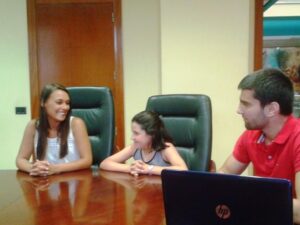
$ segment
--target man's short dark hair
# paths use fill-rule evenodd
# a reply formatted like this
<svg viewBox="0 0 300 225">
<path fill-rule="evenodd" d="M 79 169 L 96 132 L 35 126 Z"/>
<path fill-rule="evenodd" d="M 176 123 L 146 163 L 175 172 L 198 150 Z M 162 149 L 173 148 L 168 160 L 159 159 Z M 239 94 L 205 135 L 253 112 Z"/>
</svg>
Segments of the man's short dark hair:
<svg viewBox="0 0 300 225">
<path fill-rule="evenodd" d="M 281 70 L 275 69 L 270 68 L 268 69 L 264 69 L 260 70 L 248 75 L 242 79 L 238 86 L 238 89 L 244 90 L 246 89 L 254 91 L 254 98 L 260 101 L 262 107 L 272 102 L 277 102 L 280 107 L 280 113 L 283 115 L 290 115 L 293 111 L 293 106 L 294 94 L 293 85 L 291 81 Z"/>
</svg>

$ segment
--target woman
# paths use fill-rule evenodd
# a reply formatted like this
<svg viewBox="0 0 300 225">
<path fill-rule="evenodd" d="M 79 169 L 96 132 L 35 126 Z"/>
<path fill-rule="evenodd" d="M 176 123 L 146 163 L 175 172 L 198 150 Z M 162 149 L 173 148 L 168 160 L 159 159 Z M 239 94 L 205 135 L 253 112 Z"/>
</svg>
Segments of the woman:
<svg viewBox="0 0 300 225">
<path fill-rule="evenodd" d="M 41 94 L 40 105 L 40 115 L 38 119 L 34 119 L 29 122 L 25 130 L 22 142 L 16 160 L 16 164 L 19 169 L 28 173 L 33 176 L 45 176 L 70 171 L 82 169 L 90 167 L 92 160 L 91 148 L 86 128 L 84 122 L 79 118 L 71 117 L 70 98 L 69 94 L 64 86 L 57 84 L 49 84 L 44 87 Z M 32 161 L 29 160 L 32 156 Z"/>
<path fill-rule="evenodd" d="M 125 172 L 129 173 L 133 175 L 145 174 L 152 175 L 150 174 L 160 175 L 163 169 L 187 170 L 187 167 L 185 163 L 178 153 L 171 141 L 171 139 L 167 133 L 162 121 L 156 113 L 147 111 L 143 111 L 134 116 L 132 120 L 132 139 L 133 143 L 122 150 L 102 161 L 100 165 L 101 169 L 114 171 Z M 130 164 L 125 164 L 125 161 L 132 157 L 135 160 Z"/>
</svg>

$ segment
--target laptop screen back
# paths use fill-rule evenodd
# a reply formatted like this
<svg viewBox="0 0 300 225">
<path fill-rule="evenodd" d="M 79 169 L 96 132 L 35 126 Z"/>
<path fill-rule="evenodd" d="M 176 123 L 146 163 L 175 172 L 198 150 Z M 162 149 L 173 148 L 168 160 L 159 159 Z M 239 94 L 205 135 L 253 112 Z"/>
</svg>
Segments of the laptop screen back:
<svg viewBox="0 0 300 225">
<path fill-rule="evenodd" d="M 250 177 L 212 173 L 189 171 L 178 171 L 164 170 L 162 173 L 162 184 L 167 225 L 264 225 L 293 225 L 292 198 L 292 194 L 291 185 L 289 181 L 281 179 Z"/>
</svg>

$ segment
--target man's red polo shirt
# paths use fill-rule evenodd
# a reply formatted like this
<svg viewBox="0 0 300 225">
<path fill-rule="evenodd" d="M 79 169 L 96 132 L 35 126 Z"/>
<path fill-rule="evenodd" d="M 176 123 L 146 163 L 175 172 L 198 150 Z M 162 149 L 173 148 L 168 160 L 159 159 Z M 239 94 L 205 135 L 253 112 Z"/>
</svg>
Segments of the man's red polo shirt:
<svg viewBox="0 0 300 225">
<path fill-rule="evenodd" d="M 241 135 L 236 144 L 233 153 L 234 157 L 239 161 L 247 164 L 252 162 L 255 176 L 267 177 L 282 178 L 288 179 L 292 182 L 294 197 L 295 195 L 295 174 L 300 171 L 300 121 L 291 115 L 287 120 L 283 127 L 271 144 L 265 146 L 264 139 L 264 134 L 258 130 L 247 130 Z"/>
</svg>

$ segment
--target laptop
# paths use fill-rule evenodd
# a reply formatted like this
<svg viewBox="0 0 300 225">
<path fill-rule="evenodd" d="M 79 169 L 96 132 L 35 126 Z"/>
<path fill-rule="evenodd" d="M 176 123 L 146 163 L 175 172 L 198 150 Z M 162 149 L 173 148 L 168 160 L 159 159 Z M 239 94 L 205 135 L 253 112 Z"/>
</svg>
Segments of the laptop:
<svg viewBox="0 0 300 225">
<path fill-rule="evenodd" d="M 249 177 L 243 176 L 193 171 L 185 171 L 163 170 L 161 176 L 164 201 L 164 205 L 167 225 L 293 225 L 292 196 L 292 189 L 291 184 L 288 180 L 272 178 Z"/>
</svg>

